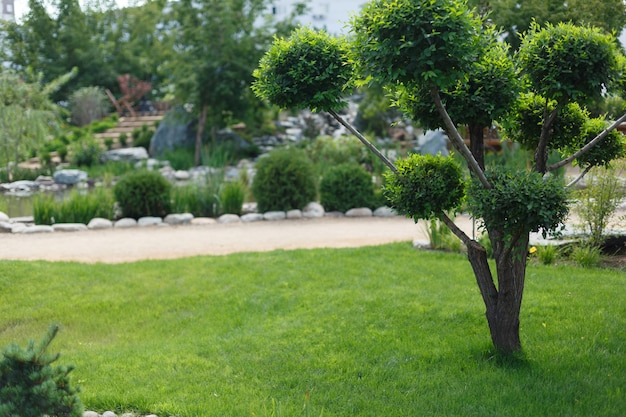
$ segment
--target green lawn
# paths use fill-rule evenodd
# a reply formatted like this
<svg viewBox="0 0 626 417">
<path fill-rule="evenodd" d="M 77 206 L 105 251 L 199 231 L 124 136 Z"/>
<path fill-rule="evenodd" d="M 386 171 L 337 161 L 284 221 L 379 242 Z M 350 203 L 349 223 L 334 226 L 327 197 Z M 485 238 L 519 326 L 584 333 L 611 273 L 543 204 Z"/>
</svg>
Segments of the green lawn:
<svg viewBox="0 0 626 417">
<path fill-rule="evenodd" d="M 149 412 L 166 416 L 369 416 L 507 416 L 581 416 L 623 417 L 626 405 L 626 273 L 561 266 L 529 266 L 522 318 L 523 359 L 505 360 L 492 356 L 484 309 L 469 265 L 464 256 L 413 250 L 408 243 L 353 249 L 280 251 L 113 265 L 0 261 L 0 346 L 41 338 L 52 321 L 62 327 L 50 350 L 63 353 L 60 362 L 77 365 L 72 379 L 82 387 L 81 397 L 87 409 Z"/>
</svg>

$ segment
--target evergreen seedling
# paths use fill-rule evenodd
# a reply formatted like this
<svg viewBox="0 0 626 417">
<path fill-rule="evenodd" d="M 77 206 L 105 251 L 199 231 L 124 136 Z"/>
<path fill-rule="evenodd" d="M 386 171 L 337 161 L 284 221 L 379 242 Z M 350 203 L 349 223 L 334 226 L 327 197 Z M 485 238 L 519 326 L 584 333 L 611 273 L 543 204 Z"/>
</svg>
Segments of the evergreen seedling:
<svg viewBox="0 0 626 417">
<path fill-rule="evenodd" d="M 30 341 L 25 351 L 14 343 L 3 350 L 0 362 L 0 416 L 39 417 L 46 415 L 50 417 L 81 417 L 83 412 L 83 407 L 78 395 L 78 389 L 71 386 L 68 375 L 74 368 L 70 366 L 60 366 L 54 367 L 50 365 L 59 358 L 59 354 L 52 355 L 45 351 L 59 330 L 59 326 L 53 324 L 39 345 L 35 346 L 34 341 Z"/>
</svg>

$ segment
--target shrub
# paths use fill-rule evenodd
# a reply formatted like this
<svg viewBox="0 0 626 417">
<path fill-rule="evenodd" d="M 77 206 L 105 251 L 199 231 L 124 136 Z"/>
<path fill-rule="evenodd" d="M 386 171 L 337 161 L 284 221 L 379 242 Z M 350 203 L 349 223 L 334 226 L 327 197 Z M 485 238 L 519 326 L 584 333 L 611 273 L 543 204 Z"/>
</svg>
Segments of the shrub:
<svg viewBox="0 0 626 417">
<path fill-rule="evenodd" d="M 599 247 L 588 244 L 582 244 L 576 246 L 572 251 L 570 256 L 572 260 L 580 266 L 584 268 L 588 268 L 595 267 L 599 265 L 601 260 L 601 250 Z"/>
<path fill-rule="evenodd" d="M 316 166 L 320 174 L 326 172 L 329 168 L 339 164 L 349 162 L 359 164 L 374 165 L 374 158 L 372 153 L 367 150 L 357 138 L 350 136 L 344 136 L 337 138 L 326 136 L 322 136 L 308 143 L 305 149 L 310 159 Z"/>
<path fill-rule="evenodd" d="M 223 183 L 223 173 L 220 171 L 209 174 L 205 177 L 203 183 L 194 183 L 182 186 L 174 187 L 172 192 L 173 210 L 180 213 L 187 212 L 192 214 L 197 217 L 217 217 L 221 212 L 220 189 Z"/>
<path fill-rule="evenodd" d="M 257 171 L 252 184 L 252 190 L 260 212 L 279 210 L 284 211 L 292 209 L 300 209 L 316 198 L 317 190 L 317 183 L 312 163 L 303 151 L 291 148 L 282 148 L 271 152 L 257 163 Z"/>
<path fill-rule="evenodd" d="M 222 212 L 225 213 L 241 215 L 241 214 L 246 191 L 244 184 L 238 181 L 226 182 L 223 187 L 220 194 L 222 206 Z"/>
<path fill-rule="evenodd" d="M 169 161 L 171 167 L 176 170 L 187 170 L 194 166 L 194 149 L 187 147 L 178 147 L 172 150 L 166 150 L 163 155 L 161 159 Z"/>
<path fill-rule="evenodd" d="M 104 143 L 107 150 L 111 150 L 113 146 L 114 141 L 113 138 L 109 137 L 108 137 L 104 139 Z"/>
<path fill-rule="evenodd" d="M 326 210 L 331 211 L 338 211 L 345 212 L 352 208 L 365 207 L 372 207 L 374 200 L 374 189 L 371 175 L 363 168 L 359 165 L 350 163 L 346 163 L 331 167 L 323 177 L 320 184 L 320 201 Z"/>
<path fill-rule="evenodd" d="M 72 144 L 71 151 L 71 159 L 73 164 L 80 167 L 84 166 L 89 167 L 99 163 L 102 150 L 100 146 L 93 136 L 88 136 Z"/>
<path fill-rule="evenodd" d="M 137 128 L 133 130 L 132 134 L 133 140 L 133 146 L 139 147 L 143 147 L 148 150 L 149 150 L 151 140 L 153 135 L 154 135 L 154 131 L 150 129 L 148 125 L 144 124 L 141 128 Z"/>
<path fill-rule="evenodd" d="M 78 126 L 83 126 L 101 118 L 109 111 L 109 101 L 102 89 L 97 87 L 85 87 L 77 90 L 70 96 L 69 101 L 71 112 L 71 119 L 72 123 Z"/>
<path fill-rule="evenodd" d="M 584 228 L 590 233 L 590 239 L 589 243 L 594 246 L 600 246 L 603 242 L 603 234 L 608 225 L 609 221 L 615 212 L 625 193 L 622 185 L 620 179 L 622 172 L 616 172 L 616 169 L 611 167 L 607 168 L 595 167 L 587 177 L 587 187 L 577 192 L 578 203 L 575 207 L 575 211 Z"/>
<path fill-rule="evenodd" d="M 82 194 L 77 190 L 73 190 L 65 200 L 59 202 L 53 195 L 45 194 L 39 194 L 34 197 L 33 202 L 33 210 L 34 220 L 36 224 L 44 224 L 49 225 L 57 223 L 80 223 L 87 224 L 92 218 L 99 217 L 113 219 L 114 209 L 114 202 L 112 193 L 106 189 L 100 188 L 87 194 Z"/>
<path fill-rule="evenodd" d="M 121 133 L 118 138 L 119 142 L 122 147 L 126 147 L 127 145 L 128 139 L 128 135 L 125 133 Z"/>
<path fill-rule="evenodd" d="M 537 246 L 537 256 L 540 262 L 545 265 L 549 265 L 553 264 L 556 260 L 558 256 L 558 247 L 554 245 L 546 245 L 542 246 Z"/>
<path fill-rule="evenodd" d="M 146 216 L 153 216 L 162 217 L 169 213 L 171 205 L 170 200 L 171 185 L 160 173 L 155 171 L 139 170 L 140 171 L 131 172 L 122 176 L 114 188 L 114 195 L 125 217 L 138 218 Z"/>
<path fill-rule="evenodd" d="M 71 385 L 68 375 L 74 368 L 70 366 L 62 366 L 54 367 L 50 365 L 59 358 L 59 354 L 53 355 L 45 351 L 59 330 L 58 326 L 53 325 L 37 347 L 33 341 L 29 342 L 25 350 L 14 344 L 9 346 L 3 350 L 0 362 L 0 416 L 40 417 L 44 415 L 53 416 L 82 417 L 83 407 L 78 395 L 79 390 Z"/>
</svg>

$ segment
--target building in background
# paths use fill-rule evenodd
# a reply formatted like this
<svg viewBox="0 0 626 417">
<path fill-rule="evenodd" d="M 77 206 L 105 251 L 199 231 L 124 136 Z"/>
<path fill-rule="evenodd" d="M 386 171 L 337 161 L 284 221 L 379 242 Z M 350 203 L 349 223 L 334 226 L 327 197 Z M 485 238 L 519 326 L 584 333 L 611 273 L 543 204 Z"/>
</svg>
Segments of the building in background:
<svg viewBox="0 0 626 417">
<path fill-rule="evenodd" d="M 15 21 L 15 17 L 14 0 L 0 0 L 1 2 L 1 10 L 0 19 L 4 20 Z"/>
<path fill-rule="evenodd" d="M 353 15 L 357 14 L 361 7 L 368 0 L 309 0 L 307 4 L 308 11 L 302 16 L 297 19 L 303 25 L 308 25 L 317 29 L 323 29 L 332 34 L 346 34 L 348 31 L 346 27 Z M 296 4 L 302 2 L 302 0 L 274 0 L 272 3 L 272 13 L 278 21 L 287 18 L 292 12 Z"/>
</svg>

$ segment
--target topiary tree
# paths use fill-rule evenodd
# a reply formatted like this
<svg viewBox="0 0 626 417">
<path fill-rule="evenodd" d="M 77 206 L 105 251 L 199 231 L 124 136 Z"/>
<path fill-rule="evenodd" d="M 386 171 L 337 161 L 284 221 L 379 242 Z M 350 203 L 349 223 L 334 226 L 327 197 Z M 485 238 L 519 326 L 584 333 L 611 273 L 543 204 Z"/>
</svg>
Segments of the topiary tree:
<svg viewBox="0 0 626 417">
<path fill-rule="evenodd" d="M 78 395 L 79 390 L 71 385 L 68 375 L 74 368 L 70 366 L 62 366 L 52 367 L 52 363 L 58 360 L 59 354 L 53 355 L 45 352 L 59 330 L 58 325 L 52 325 L 38 346 L 31 340 L 25 350 L 14 344 L 9 346 L 3 350 L 0 362 L 0 416 L 39 417 L 46 415 L 50 417 L 81 417 L 83 412 L 83 407 Z"/>
<path fill-rule="evenodd" d="M 122 211 L 123 216 L 137 219 L 146 216 L 153 216 L 162 217 L 166 215 L 170 212 L 171 208 L 170 194 L 171 190 L 171 185 L 158 171 L 139 170 L 123 175 L 114 188 L 114 196 Z"/>
<path fill-rule="evenodd" d="M 372 175 L 359 165 L 354 163 L 344 163 L 332 167 L 325 173 L 320 182 L 320 202 L 326 211 L 336 211 L 345 212 L 353 208 L 370 207 L 374 201 L 374 188 L 372 180 Z"/>
<path fill-rule="evenodd" d="M 298 80 L 305 79 L 309 85 L 318 73 L 327 76 L 352 65 L 360 79 L 373 80 L 397 92 L 397 102 L 419 121 L 443 127 L 456 150 L 465 160 L 471 174 L 471 185 L 467 189 L 468 208 L 487 230 L 495 259 L 495 280 L 485 247 L 472 239 L 456 226 L 445 211 L 457 208 L 463 199 L 458 175 L 444 174 L 450 162 L 442 157 L 424 159 L 412 157 L 409 162 L 399 162 L 397 167 L 385 162 L 391 168 L 385 193 L 397 209 L 411 218 L 440 218 L 467 247 L 468 257 L 486 308 L 486 316 L 494 346 L 499 352 L 512 353 L 522 350 L 518 327 L 526 270 L 530 231 L 551 232 L 561 224 L 568 211 L 566 186 L 553 177 L 544 175 L 576 160 L 592 165 L 607 162 L 624 153 L 623 138 L 614 138 L 620 146 L 601 146 L 604 156 L 590 159 L 590 150 L 626 119 L 626 114 L 613 123 L 602 122 L 604 129 L 601 132 L 577 125 L 579 112 L 569 104 L 601 93 L 603 86 L 624 85 L 617 82 L 624 67 L 612 36 L 602 34 L 598 29 L 577 27 L 570 24 L 535 26 L 524 36 L 519 53 L 512 57 L 499 51 L 493 41 L 494 33 L 467 7 L 465 0 L 371 0 L 352 21 L 353 40 L 349 56 L 341 55 L 347 46 L 331 39 L 316 38 L 316 49 L 335 48 L 337 58 L 330 64 L 325 60 L 318 68 L 308 68 L 296 73 L 279 72 L 274 76 L 291 78 L 290 87 L 282 92 L 295 100 L 274 100 L 263 84 L 268 81 L 260 76 L 264 71 L 279 70 L 271 65 L 277 51 L 270 51 L 258 66 L 256 94 L 281 106 L 294 102 L 306 106 L 306 96 L 299 89 Z M 524 144 L 535 148 L 534 164 L 529 172 L 510 172 L 483 166 L 481 146 L 467 147 L 451 115 L 466 124 L 481 126 L 503 116 L 519 121 L 525 117 L 532 119 L 525 111 L 506 112 L 520 88 L 536 95 L 540 106 L 544 106 L 538 113 L 534 104 L 531 106 L 540 118 L 530 136 L 520 135 Z M 273 47 L 283 52 L 308 50 L 301 37 L 293 37 Z M 548 150 L 555 148 L 563 153 L 564 160 L 548 166 Z M 339 97 L 345 83 L 338 80 L 326 96 Z M 489 61 L 498 67 L 497 83 L 489 76 Z M 588 132 L 584 138 L 578 135 L 559 137 L 559 131 Z M 493 107 L 493 102 L 500 94 L 509 97 L 502 103 L 503 109 Z M 317 61 L 309 55 L 308 61 L 314 67 Z M 479 69 L 486 75 L 473 78 Z M 326 109 L 334 115 L 334 107 Z"/>
<path fill-rule="evenodd" d="M 282 148 L 273 151 L 257 162 L 255 175 L 252 186 L 252 191 L 257 203 L 259 212 L 276 211 L 284 211 L 292 209 L 300 209 L 310 202 L 315 200 L 317 193 L 317 183 L 315 171 L 313 165 L 304 152 L 294 148 Z"/>
</svg>

